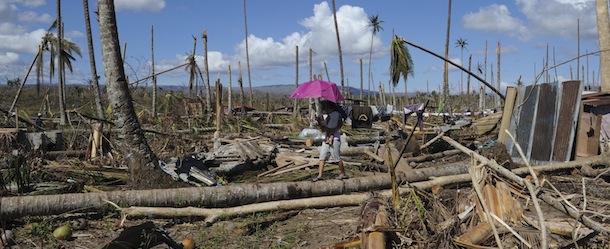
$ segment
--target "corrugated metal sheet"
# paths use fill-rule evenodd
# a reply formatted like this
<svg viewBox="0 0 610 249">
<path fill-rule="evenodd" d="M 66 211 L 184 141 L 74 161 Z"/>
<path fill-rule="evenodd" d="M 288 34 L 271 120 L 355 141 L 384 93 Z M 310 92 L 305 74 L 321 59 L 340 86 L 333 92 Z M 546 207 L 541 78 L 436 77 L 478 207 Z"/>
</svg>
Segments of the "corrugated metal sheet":
<svg viewBox="0 0 610 249">
<path fill-rule="evenodd" d="M 553 83 L 548 83 L 525 87 L 519 90 L 511 123 L 510 129 L 516 137 L 517 142 L 526 155 L 526 160 L 541 163 L 552 161 L 566 161 L 571 159 L 573 149 L 581 95 L 581 86 L 579 81 L 568 81 L 561 84 Z M 519 162 L 523 161 L 516 148 L 515 143 L 506 143 L 507 149 L 514 160 Z"/>
<path fill-rule="evenodd" d="M 556 133 L 554 139 L 554 146 L 553 150 L 552 161 L 569 161 L 572 155 L 572 151 L 577 121 L 577 111 L 580 93 L 580 81 L 567 81 L 562 83 L 557 122 Z"/>
<path fill-rule="evenodd" d="M 516 131 L 516 138 L 517 142 L 520 146 L 528 159 L 531 151 L 530 142 L 532 133 L 535 123 L 535 116 L 536 108 L 538 101 L 538 86 L 527 86 L 523 92 L 523 98 L 522 102 L 516 104 L 518 105 L 522 105 L 521 108 L 520 115 L 519 113 L 518 127 Z M 512 154 L 513 157 L 521 158 L 517 150 L 518 149 L 513 149 Z"/>
<path fill-rule="evenodd" d="M 539 99 L 537 107 L 537 113 L 533 137 L 532 141 L 531 160 L 542 161 L 549 161 L 551 157 L 552 145 L 554 144 L 549 142 L 553 140 L 553 138 L 555 127 L 555 123 L 557 88 L 557 84 L 552 84 L 547 83 L 539 85 Z"/>
</svg>

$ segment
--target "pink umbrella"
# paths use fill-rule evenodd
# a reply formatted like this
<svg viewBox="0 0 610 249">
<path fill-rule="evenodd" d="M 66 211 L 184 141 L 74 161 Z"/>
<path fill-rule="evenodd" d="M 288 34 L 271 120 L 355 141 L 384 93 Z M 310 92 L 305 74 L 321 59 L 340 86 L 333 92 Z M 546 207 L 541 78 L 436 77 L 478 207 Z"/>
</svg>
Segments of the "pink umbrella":
<svg viewBox="0 0 610 249">
<path fill-rule="evenodd" d="M 336 103 L 344 100 L 343 96 L 335 83 L 318 80 L 313 80 L 315 81 L 306 82 L 297 87 L 291 96 L 291 98 L 322 98 Z"/>
</svg>

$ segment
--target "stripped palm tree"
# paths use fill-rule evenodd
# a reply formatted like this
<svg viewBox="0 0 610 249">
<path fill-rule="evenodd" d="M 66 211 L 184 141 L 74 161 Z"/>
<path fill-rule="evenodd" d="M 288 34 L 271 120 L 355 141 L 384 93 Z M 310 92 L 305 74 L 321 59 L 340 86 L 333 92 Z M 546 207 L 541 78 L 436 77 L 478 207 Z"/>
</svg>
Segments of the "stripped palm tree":
<svg viewBox="0 0 610 249">
<path fill-rule="evenodd" d="M 83 0 L 83 9 L 85 21 L 89 57 L 90 61 L 91 75 L 92 79 L 91 81 L 91 85 L 93 88 L 97 114 L 100 119 L 104 118 L 104 113 L 100 90 L 99 85 L 99 81 L 98 83 L 99 78 L 96 67 L 94 51 L 91 28 L 89 12 L 89 5 L 88 0 Z"/>
<path fill-rule="evenodd" d="M 446 105 L 448 101 L 449 93 L 449 80 L 448 76 L 449 58 L 448 60 L 449 54 L 449 41 L 450 37 L 451 17 L 451 12 L 452 0 L 448 0 L 448 7 L 447 28 L 446 34 L 445 49 L 444 59 L 445 61 L 444 65 L 443 82 L 443 98 L 442 100 L 443 102 L 439 107 Z"/>
<path fill-rule="evenodd" d="M 145 136 L 134 109 L 133 99 L 129 90 L 120 49 L 117 23 L 113 0 L 99 0 L 98 3 L 100 39 L 101 39 L 101 50 L 109 102 L 113 108 L 113 118 L 114 124 L 118 131 L 117 139 L 115 143 L 121 155 L 126 155 L 123 159 L 129 168 L 129 183 L 133 189 L 142 189 L 165 188 L 176 185 L 170 175 L 163 172 L 159 165 L 158 158 L 150 147 Z"/>
<path fill-rule="evenodd" d="M 461 51 L 461 60 L 463 65 L 464 60 L 463 59 L 463 52 L 465 48 L 468 52 L 467 46 L 469 45 L 467 41 L 467 39 L 462 39 L 461 37 L 455 41 L 455 47 L 459 47 Z M 460 89 L 462 89 L 463 79 L 463 70 L 461 73 L 460 85 Z"/>
<path fill-rule="evenodd" d="M 610 22 L 608 8 L 608 1 L 602 0 L 596 0 L 596 7 L 598 30 L 598 35 L 599 47 L 602 52 L 600 54 L 600 60 L 601 78 L 600 82 L 601 90 L 605 92 L 610 91 L 610 51 L 608 51 L 610 48 Z"/>
<path fill-rule="evenodd" d="M 372 58 L 373 40 L 374 36 L 381 30 L 383 30 L 383 29 L 380 24 L 384 22 L 385 21 L 380 20 L 378 16 L 379 15 L 373 15 L 369 16 L 369 24 L 366 26 L 372 28 L 371 38 L 370 49 L 369 57 L 368 74 L 368 92 L 369 90 L 368 99 L 368 105 L 371 105 L 371 97 L 370 93 L 371 89 L 371 68 Z"/>
</svg>

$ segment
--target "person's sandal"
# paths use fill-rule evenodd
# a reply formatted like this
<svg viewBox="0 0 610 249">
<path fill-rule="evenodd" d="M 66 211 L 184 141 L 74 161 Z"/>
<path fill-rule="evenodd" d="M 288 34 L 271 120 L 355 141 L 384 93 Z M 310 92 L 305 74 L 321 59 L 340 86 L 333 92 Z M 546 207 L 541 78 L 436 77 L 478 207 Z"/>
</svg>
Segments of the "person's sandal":
<svg viewBox="0 0 610 249">
<path fill-rule="evenodd" d="M 317 176 L 311 180 L 314 182 L 319 181 L 319 180 L 323 180 L 323 177 L 321 176 Z"/>
<path fill-rule="evenodd" d="M 347 179 L 350 178 L 346 175 L 340 175 L 338 176 L 334 179 L 341 180 Z"/>
</svg>

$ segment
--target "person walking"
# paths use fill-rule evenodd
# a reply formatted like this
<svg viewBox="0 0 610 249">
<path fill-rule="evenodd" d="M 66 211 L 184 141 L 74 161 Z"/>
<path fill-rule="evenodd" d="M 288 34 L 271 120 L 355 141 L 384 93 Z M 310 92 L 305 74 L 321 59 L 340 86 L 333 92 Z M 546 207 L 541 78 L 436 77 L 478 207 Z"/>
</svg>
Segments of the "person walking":
<svg viewBox="0 0 610 249">
<path fill-rule="evenodd" d="M 340 171 L 340 174 L 335 178 L 340 180 L 349 178 L 348 177 L 345 172 L 343 162 L 340 156 L 340 148 L 341 144 L 340 135 L 340 130 L 343 124 L 343 116 L 338 109 L 339 107 L 334 103 L 330 101 L 324 100 L 321 104 L 322 109 L 327 115 L 326 119 L 322 120 L 322 117 L 319 117 L 318 123 L 321 129 L 326 135 L 320 150 L 319 165 L 318 175 L 312 180 L 314 181 L 323 180 L 323 172 L 326 162 L 337 163 Z"/>
</svg>

